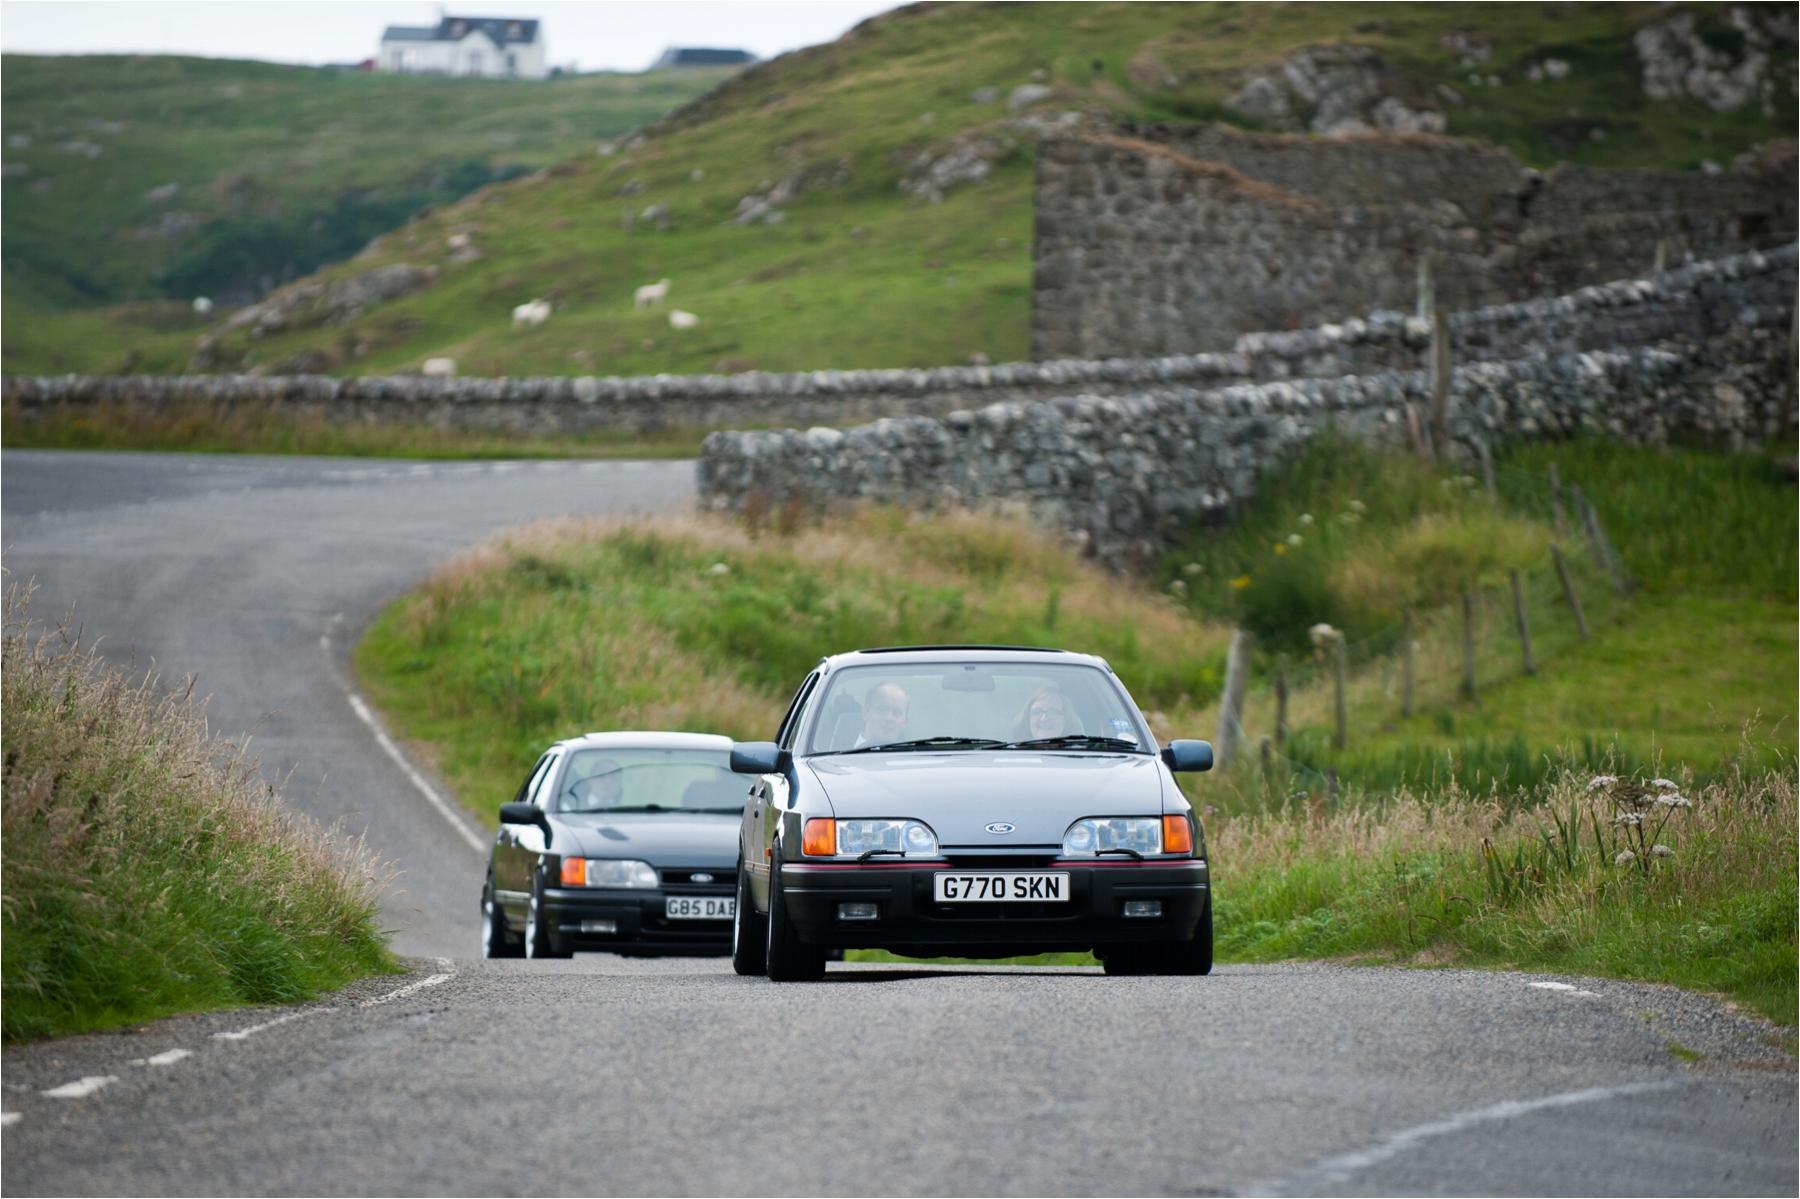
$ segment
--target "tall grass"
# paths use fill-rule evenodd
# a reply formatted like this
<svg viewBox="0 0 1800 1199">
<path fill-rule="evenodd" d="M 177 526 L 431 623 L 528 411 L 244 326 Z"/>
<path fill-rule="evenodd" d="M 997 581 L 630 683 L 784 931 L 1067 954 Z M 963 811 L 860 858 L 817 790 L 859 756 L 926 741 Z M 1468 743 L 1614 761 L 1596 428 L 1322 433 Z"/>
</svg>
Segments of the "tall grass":
<svg viewBox="0 0 1800 1199">
<path fill-rule="evenodd" d="M 29 623 L 28 597 L 15 585 L 6 594 L 0 737 L 4 740 L 3 840 L 4 896 L 0 903 L 0 1020 L 6 1041 L 114 1027 L 178 1012 L 299 1000 L 394 966 L 376 922 L 381 869 L 360 844 L 346 844 L 284 810 L 242 750 L 209 736 L 202 714 L 186 695 L 167 695 L 154 674 L 134 683 L 61 629 Z"/>
<path fill-rule="evenodd" d="M 1472 794 L 1452 785 L 1434 793 L 1407 792 L 1376 798 L 1350 796 L 1334 810 L 1316 801 L 1298 801 L 1262 814 L 1217 817 L 1208 828 L 1214 872 L 1219 953 L 1240 960 L 1351 956 L 1423 964 L 1473 963 L 1661 981 L 1725 993 L 1790 1026 L 1796 1020 L 1796 775 L 1792 754 L 1778 771 L 1734 773 L 1707 787 L 1682 786 L 1693 807 L 1676 810 L 1657 838 L 1670 855 L 1619 860 L 1631 843 L 1607 788 L 1590 790 L 1587 771 L 1567 772 L 1527 790 Z"/>
</svg>

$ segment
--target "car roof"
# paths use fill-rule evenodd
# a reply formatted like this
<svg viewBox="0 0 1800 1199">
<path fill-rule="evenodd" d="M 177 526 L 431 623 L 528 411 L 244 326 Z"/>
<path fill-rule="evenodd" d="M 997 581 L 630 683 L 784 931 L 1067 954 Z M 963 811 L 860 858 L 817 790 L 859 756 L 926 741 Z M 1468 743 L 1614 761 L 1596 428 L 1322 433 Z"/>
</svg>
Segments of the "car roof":
<svg viewBox="0 0 1800 1199">
<path fill-rule="evenodd" d="M 835 670 L 849 665 L 908 662 L 935 663 L 949 662 L 1034 663 L 1052 660 L 1060 664 L 1093 666 L 1111 672 L 1110 664 L 1098 656 L 1045 647 L 984 644 L 950 644 L 882 647 L 868 648 L 828 656 L 820 660 L 827 670 Z"/>
<path fill-rule="evenodd" d="M 734 740 L 724 735 L 662 731 L 606 731 L 588 733 L 556 742 L 557 746 L 565 749 L 594 748 L 680 749 L 729 752 Z"/>
</svg>

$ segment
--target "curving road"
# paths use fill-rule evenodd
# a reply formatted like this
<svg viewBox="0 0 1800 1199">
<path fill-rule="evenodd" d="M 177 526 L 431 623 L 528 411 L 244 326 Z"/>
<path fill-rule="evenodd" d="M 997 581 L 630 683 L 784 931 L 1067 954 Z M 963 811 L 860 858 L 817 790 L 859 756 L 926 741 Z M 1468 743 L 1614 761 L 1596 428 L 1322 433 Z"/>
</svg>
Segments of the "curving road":
<svg viewBox="0 0 1800 1199">
<path fill-rule="evenodd" d="M 735 977 L 720 960 L 631 961 L 590 954 L 564 963 L 471 962 L 482 860 L 467 822 L 433 805 L 434 783 L 385 750 L 352 701 L 345 662 L 349 643 L 375 613 L 446 557 L 494 530 L 541 517 L 679 505 L 693 494 L 686 463 L 433 464 L 8 452 L 0 460 L 0 537 L 12 578 L 36 577 L 40 618 L 69 606 L 110 657 L 196 680 L 217 730 L 248 735 L 290 804 L 358 834 L 404 870 L 386 911 L 399 950 L 418 959 L 414 976 L 368 981 L 317 1005 L 166 1020 L 130 1033 L 74 1038 L 5 1051 L 0 1186 L 8 1194 L 756 1193 L 1034 1194 L 1409 1193 L 1796 1194 L 1796 1070 L 1764 1027 L 1711 1000 L 1660 987 L 1510 974 L 1307 966 L 1225 967 L 1209 979 L 1108 979 L 1092 971 L 833 967 L 825 984 L 781 986 Z"/>
</svg>

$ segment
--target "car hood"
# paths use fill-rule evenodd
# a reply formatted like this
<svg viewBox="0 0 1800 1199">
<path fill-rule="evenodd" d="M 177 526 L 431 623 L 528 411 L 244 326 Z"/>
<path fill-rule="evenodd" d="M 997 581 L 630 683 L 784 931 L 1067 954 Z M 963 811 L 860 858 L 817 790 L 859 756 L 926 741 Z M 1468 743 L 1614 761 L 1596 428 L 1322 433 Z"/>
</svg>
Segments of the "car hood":
<svg viewBox="0 0 1800 1199">
<path fill-rule="evenodd" d="M 719 866 L 729 869 L 735 868 L 740 817 L 734 814 L 666 813 L 559 813 L 556 820 L 579 847 L 580 856 L 642 859 L 656 866 Z"/>
<path fill-rule="evenodd" d="M 1068 824 L 1081 817 L 1100 815 L 1156 815 L 1163 812 L 1163 769 L 1158 758 L 1142 755 L 1099 755 L 1011 752 L 938 755 L 906 753 L 814 757 L 806 762 L 823 787 L 836 817 L 917 818 L 932 826 L 943 846 L 1017 847 L 1060 843 Z M 1010 823 L 1017 829 L 1002 840 L 985 827 L 991 823 Z"/>
</svg>

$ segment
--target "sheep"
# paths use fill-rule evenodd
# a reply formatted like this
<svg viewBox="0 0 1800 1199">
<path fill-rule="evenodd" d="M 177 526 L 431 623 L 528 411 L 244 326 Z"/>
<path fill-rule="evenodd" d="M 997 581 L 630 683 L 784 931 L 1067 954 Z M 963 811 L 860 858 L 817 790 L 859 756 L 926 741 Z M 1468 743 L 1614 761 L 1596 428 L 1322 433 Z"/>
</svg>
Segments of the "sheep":
<svg viewBox="0 0 1800 1199">
<path fill-rule="evenodd" d="M 695 328 L 700 322 L 696 315 L 679 309 L 672 309 L 669 314 L 669 323 L 673 329 L 682 330 Z"/>
<path fill-rule="evenodd" d="M 664 277 L 658 283 L 640 286 L 636 289 L 634 299 L 634 308 L 640 310 L 660 304 L 667 298 L 670 286 L 670 280 Z"/>
<path fill-rule="evenodd" d="M 198 296 L 192 300 L 192 309 L 195 314 L 201 316 L 209 315 L 213 308 L 213 302 L 207 296 Z"/>
<path fill-rule="evenodd" d="M 424 360 L 421 373 L 424 377 L 433 378 L 453 378 L 456 373 L 456 359 L 449 357 L 434 357 Z"/>
<path fill-rule="evenodd" d="M 535 299 L 527 303 L 515 307 L 512 312 L 513 328 L 535 327 L 543 325 L 551 315 L 552 307 L 550 301 L 542 299 Z"/>
</svg>

